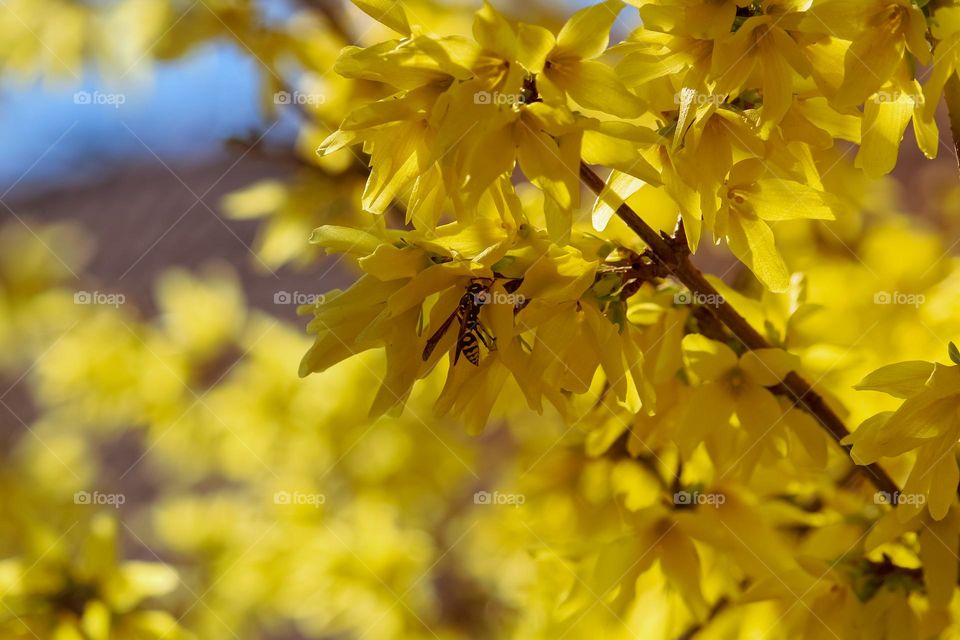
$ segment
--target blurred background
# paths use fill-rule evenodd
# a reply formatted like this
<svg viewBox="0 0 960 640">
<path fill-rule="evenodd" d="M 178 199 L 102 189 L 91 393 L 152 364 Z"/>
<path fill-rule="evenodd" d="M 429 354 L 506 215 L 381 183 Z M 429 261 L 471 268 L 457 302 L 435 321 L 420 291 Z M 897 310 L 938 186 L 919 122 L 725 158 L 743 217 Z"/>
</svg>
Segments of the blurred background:
<svg viewBox="0 0 960 640">
<path fill-rule="evenodd" d="M 356 359 L 332 374 L 298 380 L 296 364 L 310 342 L 296 306 L 354 279 L 352 267 L 308 249 L 309 230 L 325 221 L 356 216 L 358 174 L 350 156 L 324 164 L 312 152 L 343 116 L 345 100 L 370 88 L 337 86 L 331 68 L 345 37 L 368 44 L 390 36 L 352 6 L 332 0 L 95 0 L 0 0 L 0 305 L 0 594 L 0 638 L 177 637 L 172 628 L 183 625 L 201 638 L 492 638 L 524 608 L 517 637 L 550 637 L 547 610 L 577 590 L 550 532 L 572 535 L 612 493 L 594 480 L 621 461 L 588 461 L 563 444 L 570 433 L 550 412 L 528 432 L 494 430 L 474 440 L 457 425 L 430 417 L 431 403 L 418 395 L 403 418 L 383 419 L 372 432 L 365 414 L 377 358 Z M 925 161 L 908 138 L 893 180 L 884 183 L 885 207 L 930 219 L 947 241 L 914 238 L 931 263 L 948 251 L 957 226 L 956 153 L 948 142 L 935 162 Z M 78 579 L 117 612 L 112 633 L 69 636 L 64 620 L 97 620 Z M 503 11 L 557 27 L 580 2 L 495 2 Z M 410 2 L 450 32 L 468 31 L 473 3 Z M 473 512 L 475 491 L 509 488 L 503 482 L 520 484 L 526 509 Z M 572 637 L 600 637 L 623 622 L 593 606 L 562 629 Z M 136 566 L 100 562 L 97 550 L 113 545 Z M 170 618 L 124 617 L 162 599 Z M 682 626 L 685 620 L 652 618 L 658 604 L 634 629 Z M 728 255 L 706 251 L 698 259 L 707 266 L 731 265 Z M 82 500 L 105 496 L 110 525 Z M 624 12 L 615 29 L 622 36 L 635 24 Z M 437 396 L 439 379 L 430 379 L 420 396 Z M 320 103 L 298 102 L 297 95 L 329 97 Z M 172 579 L 155 566 L 170 564 L 180 573 Z"/>
<path fill-rule="evenodd" d="M 337 125 L 353 92 L 335 84 L 331 67 L 347 37 L 367 44 L 393 36 L 345 1 L 215 0 L 0 0 L 0 253 L 0 637 L 82 640 L 117 638 L 492 638 L 504 619 L 533 603 L 523 596 L 538 575 L 516 529 L 503 541 L 503 522 L 521 513 L 511 506 L 477 519 L 475 492 L 493 488 L 512 465 L 505 433 L 469 437 L 460 425 L 430 417 L 439 377 L 415 395 L 404 416 L 371 422 L 365 413 L 382 364 L 375 356 L 354 359 L 330 374 L 299 380 L 297 363 L 311 342 L 296 306 L 354 280 L 354 269 L 309 249 L 310 230 L 322 223 L 355 216 L 362 179 L 348 153 L 326 165 L 312 151 Z M 453 33 L 469 31 L 473 4 L 410 2 Z M 560 25 L 574 3 L 543 3 L 518 8 Z M 558 420 L 537 428 L 535 450 L 548 452 L 563 433 Z M 549 505 L 559 526 L 568 514 L 559 497 Z M 565 571 L 549 588 L 564 592 L 574 575 Z M 536 455 L 523 468 L 550 467 L 549 456 Z"/>
<path fill-rule="evenodd" d="M 298 167 L 294 157 L 253 152 L 245 143 L 285 152 L 293 147 L 299 127 L 297 111 L 264 104 L 262 87 L 281 80 L 281 71 L 243 41 L 248 36 L 230 21 L 230 11 L 247 13 L 247 2 L 171 2 L 163 27 L 133 36 L 100 65 L 90 44 L 77 47 L 68 28 L 45 31 L 29 24 L 30 14 L 18 15 L 15 3 L 5 3 L 7 21 L 34 49 L 35 66 L 21 69 L 11 64 L 0 80 L 0 136 L 4 150 L 0 160 L 0 215 L 24 222 L 35 216 L 47 220 L 72 219 L 102 239 L 88 273 L 142 303 L 149 303 L 148 284 L 156 270 L 168 265 L 193 266 L 216 258 L 228 261 L 241 272 L 251 303 L 292 319 L 293 306 L 271 307 L 279 279 L 294 290 L 326 290 L 344 283 L 333 270 L 320 281 L 314 275 L 328 271 L 321 260 L 308 271 L 276 269 L 260 261 L 254 252 L 256 222 L 231 220 L 222 210 L 225 195 L 264 178 L 288 179 Z M 305 8 L 343 14 L 363 40 L 385 33 L 349 3 L 336 1 L 264 0 L 255 4 L 261 24 L 281 23 Z M 590 3 L 581 0 L 556 3 L 531 2 L 523 8 L 501 7 L 522 13 L 545 13 L 558 22 L 571 10 Z M 130 15 L 104 29 L 134 28 L 130 23 L 149 20 L 158 2 L 128 2 Z M 474 6 L 461 0 L 436 3 L 461 16 L 469 16 Z M 637 21 L 625 12 L 615 27 L 624 36 Z M 92 10 L 119 3 L 91 2 Z M 318 212 L 327 203 L 316 202 Z M 332 51 L 341 43 L 328 43 Z"/>
</svg>

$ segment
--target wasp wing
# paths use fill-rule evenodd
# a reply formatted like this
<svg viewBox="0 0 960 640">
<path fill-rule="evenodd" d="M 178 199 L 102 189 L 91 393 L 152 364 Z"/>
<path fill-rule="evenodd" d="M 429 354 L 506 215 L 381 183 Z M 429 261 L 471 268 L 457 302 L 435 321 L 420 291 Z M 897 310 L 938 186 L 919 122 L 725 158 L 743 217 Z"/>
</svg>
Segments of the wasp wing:
<svg viewBox="0 0 960 640">
<path fill-rule="evenodd" d="M 454 319 L 458 318 L 460 314 L 459 305 L 431 337 L 426 342 L 422 355 L 422 360 L 427 361 L 439 343 L 450 327 Z M 461 324 L 462 331 L 462 323 Z"/>
</svg>

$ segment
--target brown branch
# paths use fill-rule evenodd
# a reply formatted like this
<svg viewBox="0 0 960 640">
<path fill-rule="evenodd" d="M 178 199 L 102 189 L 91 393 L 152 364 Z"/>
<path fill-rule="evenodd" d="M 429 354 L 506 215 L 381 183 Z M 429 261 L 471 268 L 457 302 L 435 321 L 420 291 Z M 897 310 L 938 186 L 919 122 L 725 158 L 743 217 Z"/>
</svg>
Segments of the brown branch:
<svg viewBox="0 0 960 640">
<path fill-rule="evenodd" d="M 686 629 L 681 635 L 677 636 L 676 640 L 691 640 L 711 622 L 723 612 L 731 606 L 731 600 L 726 596 L 721 596 L 711 608 L 707 616 L 703 621 L 695 623 Z"/>
<path fill-rule="evenodd" d="M 673 277 L 684 285 L 695 295 L 712 299 L 721 299 L 719 292 L 707 281 L 702 272 L 691 262 L 684 238 L 679 233 L 677 238 L 659 234 L 652 228 L 627 204 L 623 202 L 615 212 L 625 223 L 649 248 L 651 253 Z M 792 371 L 781 382 L 784 393 L 800 408 L 815 418 L 831 437 L 849 456 L 851 447 L 840 443 L 849 433 L 841 418 L 830 408 L 824 398 L 813 389 L 811 384 Z M 754 327 L 727 302 L 708 306 L 709 312 L 728 329 L 746 348 L 753 350 L 773 347 Z M 879 491 L 896 492 L 900 489 L 893 480 L 877 463 L 858 467 Z M 580 170 L 581 178 L 598 197 L 604 189 L 604 181 L 586 164 L 581 161 Z"/>
</svg>

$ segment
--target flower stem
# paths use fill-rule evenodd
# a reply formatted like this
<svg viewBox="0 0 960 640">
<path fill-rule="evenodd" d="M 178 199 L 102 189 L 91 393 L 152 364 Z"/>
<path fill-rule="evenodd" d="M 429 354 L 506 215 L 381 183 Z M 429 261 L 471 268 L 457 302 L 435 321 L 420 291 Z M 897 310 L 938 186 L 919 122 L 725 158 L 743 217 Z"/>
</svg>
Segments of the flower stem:
<svg viewBox="0 0 960 640">
<path fill-rule="evenodd" d="M 690 260 L 685 240 L 657 234 L 628 204 L 624 203 L 615 211 L 631 230 L 649 247 L 652 254 L 674 278 L 683 284 L 696 296 L 719 299 L 720 294 Z M 849 433 L 841 418 L 831 409 L 823 397 L 814 390 L 812 385 L 799 375 L 792 372 L 781 380 L 780 390 L 792 400 L 796 406 L 810 414 L 827 432 L 836 443 L 850 456 L 851 447 L 840 443 Z M 707 310 L 750 350 L 772 348 L 771 344 L 742 316 L 728 303 L 708 306 Z M 877 489 L 890 493 L 899 491 L 897 484 L 877 463 L 857 466 Z M 587 164 L 580 162 L 580 177 L 598 197 L 604 189 L 604 182 Z"/>
</svg>

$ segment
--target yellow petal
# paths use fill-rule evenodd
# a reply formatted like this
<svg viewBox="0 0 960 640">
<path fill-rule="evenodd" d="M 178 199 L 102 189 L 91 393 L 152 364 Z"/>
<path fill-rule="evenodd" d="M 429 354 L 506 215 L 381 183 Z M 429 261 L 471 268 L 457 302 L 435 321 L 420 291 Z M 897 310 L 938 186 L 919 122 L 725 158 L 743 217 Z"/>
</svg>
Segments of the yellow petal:
<svg viewBox="0 0 960 640">
<path fill-rule="evenodd" d="M 362 269 L 370 275 L 381 280 L 406 279 L 414 277 L 429 264 L 424 251 L 419 249 L 402 249 L 390 244 L 382 244 L 371 254 L 360 259 L 359 264 Z"/>
<path fill-rule="evenodd" d="M 855 388 L 859 390 L 866 390 L 879 391 L 898 398 L 907 398 L 924 390 L 927 382 L 934 370 L 934 363 L 919 361 L 908 361 L 885 366 L 867 375 Z"/>
<path fill-rule="evenodd" d="M 903 521 L 898 518 L 895 510 L 890 510 L 883 514 L 874 524 L 864 542 L 864 550 L 869 553 L 881 545 L 889 543 L 907 532 L 913 530 L 920 525 L 918 517 L 907 521 Z"/>
<path fill-rule="evenodd" d="M 111 613 L 107 606 L 102 602 L 98 600 L 90 600 L 86 605 L 80 625 L 83 630 L 84 636 L 90 640 L 109 640 L 111 634 L 110 630 L 111 624 Z"/>
<path fill-rule="evenodd" d="M 928 37 L 928 22 L 921 9 L 912 2 L 906 1 L 898 4 L 906 10 L 908 16 L 903 31 L 907 49 L 913 54 L 922 65 L 927 65 L 931 62 L 930 44 Z"/>
<path fill-rule="evenodd" d="M 543 200 L 544 218 L 547 230 L 548 236 L 553 243 L 559 246 L 564 246 L 569 244 L 573 221 L 573 209 L 562 207 L 554 198 L 548 197 Z"/>
<path fill-rule="evenodd" d="M 681 30 L 693 37 L 705 39 L 720 39 L 730 34 L 730 27 L 736 15 L 737 6 L 735 2 L 723 1 L 719 2 L 709 2 L 681 4 L 679 10 L 676 4 L 662 5 L 645 2 L 639 7 L 642 23 L 650 29 L 665 33 L 671 33 Z"/>
<path fill-rule="evenodd" d="M 887 174 L 894 168 L 907 124 L 912 116 L 913 103 L 900 94 L 892 94 L 894 99 L 883 99 L 885 94 L 880 93 L 865 103 L 862 125 L 862 140 L 860 148 L 855 159 L 855 166 L 862 168 L 869 177 L 876 178 Z"/>
<path fill-rule="evenodd" d="M 754 385 L 746 385 L 737 399 L 737 416 L 742 426 L 753 434 L 756 439 L 764 438 L 773 428 L 781 423 L 782 413 L 780 406 L 771 392 L 762 387 Z"/>
<path fill-rule="evenodd" d="M 481 9 L 475 13 L 473 25 L 473 35 L 478 44 L 486 50 L 502 57 L 508 61 L 513 61 L 516 57 L 519 50 L 517 35 L 512 26 L 489 2 L 485 1 Z"/>
<path fill-rule="evenodd" d="M 819 423 L 808 412 L 798 409 L 789 409 L 784 415 L 784 422 L 795 434 L 812 461 L 819 469 L 826 465 L 828 458 L 828 438 Z"/>
<path fill-rule="evenodd" d="M 639 87 L 657 78 L 673 76 L 686 70 L 690 63 L 690 55 L 685 51 L 677 51 L 665 56 L 655 56 L 648 53 L 634 53 L 626 56 L 616 65 L 616 71 L 625 84 L 634 88 Z"/>
<path fill-rule="evenodd" d="M 689 457 L 710 433 L 725 433 L 729 428 L 730 419 L 735 410 L 735 400 L 723 384 L 716 383 L 703 385 L 694 388 L 687 404 L 682 412 L 673 438 L 685 457 Z M 701 407 L 710 407 L 710 411 L 703 411 Z"/>
<path fill-rule="evenodd" d="M 793 103 L 793 71 L 782 56 L 780 49 L 765 40 L 762 48 L 763 58 L 762 63 L 763 103 L 761 114 L 764 121 L 778 124 Z M 792 38 L 786 37 L 785 40 L 793 43 Z M 774 33 L 780 31 L 773 28 Z"/>
<path fill-rule="evenodd" d="M 515 165 L 516 155 L 512 126 L 506 126 L 471 137 L 463 142 L 463 151 L 459 156 L 463 161 L 463 174 L 467 177 L 461 192 L 465 206 L 470 209 L 475 208 L 483 195 L 499 177 L 512 171 Z"/>
<path fill-rule="evenodd" d="M 931 606 L 938 609 L 946 608 L 952 599 L 958 578 L 958 568 L 957 555 L 958 539 L 956 517 L 937 522 L 925 522 L 919 533 L 920 551 L 920 558 L 923 568 L 924 581 Z"/>
<path fill-rule="evenodd" d="M 668 154 L 664 151 L 663 156 L 665 160 L 662 172 L 664 190 L 676 204 L 680 211 L 681 217 L 684 223 L 688 246 L 691 252 L 695 253 L 699 244 L 705 219 L 701 205 L 702 199 L 715 200 L 706 193 L 709 187 L 699 196 L 694 188 L 688 185 L 670 163 Z M 708 227 L 712 226 L 710 218 L 707 222 Z"/>
<path fill-rule="evenodd" d="M 309 239 L 310 243 L 315 244 L 323 248 L 329 253 L 351 253 L 357 255 L 368 255 L 374 252 L 382 242 L 380 238 L 368 232 L 352 228 L 332 225 L 324 225 L 314 230 Z"/>
<path fill-rule="evenodd" d="M 469 266 L 452 262 L 431 266 L 419 272 L 417 276 L 398 289 L 388 300 L 388 310 L 391 315 L 399 315 L 415 307 L 419 307 L 427 297 L 454 285 L 457 281 L 457 276 L 469 275 Z"/>
<path fill-rule="evenodd" d="M 748 351 L 740 358 L 739 366 L 750 378 L 754 383 L 764 386 L 772 386 L 781 383 L 789 372 L 799 370 L 800 358 L 781 349 L 770 348 L 768 349 L 759 349 Z"/>
<path fill-rule="evenodd" d="M 927 392 L 906 399 L 889 419 L 884 427 L 884 439 L 890 450 L 886 455 L 896 455 L 917 446 L 911 444 L 911 439 L 926 439 L 941 436 L 951 430 L 956 419 L 956 403 L 955 396 L 950 398 L 936 398 Z"/>
<path fill-rule="evenodd" d="M 776 248 L 773 232 L 764 221 L 746 216 L 731 217 L 727 238 L 731 250 L 743 263 L 747 265 L 758 279 L 772 292 L 783 292 L 789 288 L 790 275 L 784 262 Z"/>
<path fill-rule="evenodd" d="M 754 213 L 761 219 L 770 221 L 787 220 L 800 218 L 834 220 L 835 216 L 832 208 L 834 204 L 829 195 L 798 182 L 775 178 L 773 179 L 761 179 L 756 182 L 756 190 L 749 193 L 746 198 Z"/>
<path fill-rule="evenodd" d="M 603 231 L 611 218 L 619 207 L 647 184 L 643 181 L 628 174 L 614 170 L 606 182 L 603 190 L 596 200 L 592 214 L 593 228 L 598 231 Z"/>
<path fill-rule="evenodd" d="M 612 68 L 603 63 L 595 61 L 578 61 L 570 63 L 557 63 L 543 73 L 560 88 L 568 93 L 575 102 L 583 107 L 625 118 L 634 118 L 642 114 L 644 109 L 643 101 L 628 90 Z"/>
<path fill-rule="evenodd" d="M 410 195 L 406 190 L 420 173 L 421 167 L 426 164 L 426 151 L 422 146 L 423 129 L 421 124 L 403 125 L 387 127 L 375 133 L 371 142 L 374 148 L 371 158 L 371 171 L 363 194 L 362 203 L 364 210 L 382 215 L 396 199 Z"/>
<path fill-rule="evenodd" d="M 520 50 L 517 56 L 518 61 L 530 72 L 539 74 L 543 69 L 547 58 L 555 46 L 556 41 L 552 32 L 541 26 L 522 23 L 517 28 L 518 38 Z"/>
<path fill-rule="evenodd" d="M 633 176 L 653 185 L 661 185 L 661 178 L 659 173 L 641 153 L 643 148 L 636 142 L 626 138 L 625 132 L 588 130 L 584 131 L 582 153 L 584 162 L 614 169 Z"/>
<path fill-rule="evenodd" d="M 663 551 L 660 555 L 661 566 L 666 577 L 677 589 L 687 606 L 691 607 L 696 616 L 707 610 L 701 589 L 701 574 L 699 554 L 693 542 L 675 527 L 660 541 Z"/>
<path fill-rule="evenodd" d="M 730 169 L 729 182 L 732 185 L 742 185 L 747 187 L 759 180 L 766 170 L 764 162 L 758 158 L 752 158 L 738 162 Z"/>
<path fill-rule="evenodd" d="M 579 200 L 579 136 L 569 144 L 555 142 L 553 138 L 542 132 L 535 131 L 522 120 L 516 130 L 518 149 L 518 159 L 524 175 L 558 204 L 561 209 L 567 211 L 573 208 Z"/>
<path fill-rule="evenodd" d="M 756 65 L 759 56 L 755 41 L 755 30 L 768 22 L 768 17 L 748 18 L 739 30 L 715 46 L 711 67 L 711 77 L 716 80 L 715 92 L 722 94 L 735 93 L 746 85 Z"/>
<path fill-rule="evenodd" d="M 600 55 L 606 48 L 609 41 L 609 34 L 613 24 L 624 5 L 621 0 L 609 0 L 583 9 L 575 13 L 563 26 L 557 38 L 557 46 L 552 56 L 557 58 L 570 57 L 585 59 L 591 59 Z"/>
<path fill-rule="evenodd" d="M 956 73 L 957 65 L 957 51 L 958 41 L 955 37 L 952 41 L 938 43 L 934 53 L 933 67 L 923 88 L 924 100 L 924 114 L 928 119 L 933 117 L 940 102 L 946 83 L 951 76 Z"/>
<path fill-rule="evenodd" d="M 381 380 L 381 384 L 372 402 L 369 414 L 373 419 L 388 413 L 396 415 L 401 412 L 423 365 L 419 341 L 410 338 L 415 335 L 420 316 L 420 308 L 413 308 L 400 315 L 392 317 L 390 323 L 385 324 L 383 335 L 387 368 Z"/>
<path fill-rule="evenodd" d="M 942 520 L 956 501 L 958 485 L 960 485 L 960 470 L 957 463 L 956 454 L 955 438 L 951 441 L 945 442 L 944 445 L 948 452 L 938 452 L 938 459 L 929 471 L 930 477 L 930 488 L 928 497 L 929 501 L 928 507 L 931 517 L 935 520 Z"/>
<path fill-rule="evenodd" d="M 684 337 L 682 344 L 685 365 L 696 377 L 699 382 L 709 382 L 717 380 L 737 366 L 738 360 L 736 353 L 726 344 L 711 340 L 700 334 L 690 334 Z"/>
<path fill-rule="evenodd" d="M 896 67 L 903 60 L 904 44 L 899 35 L 882 29 L 868 29 L 849 48 L 844 61 L 844 78 L 835 100 L 840 107 L 848 107 L 863 103 L 893 74 Z"/>
<path fill-rule="evenodd" d="M 934 159 L 938 155 L 939 147 L 939 130 L 935 116 L 926 112 L 923 96 L 918 86 L 916 95 L 922 98 L 914 105 L 913 116 L 913 128 L 918 147 L 925 156 L 929 159 Z"/>
<path fill-rule="evenodd" d="M 412 33 L 410 27 L 403 4 L 394 0 L 352 0 L 353 3 L 365 13 L 382 24 L 398 32 L 408 36 Z"/>
</svg>

